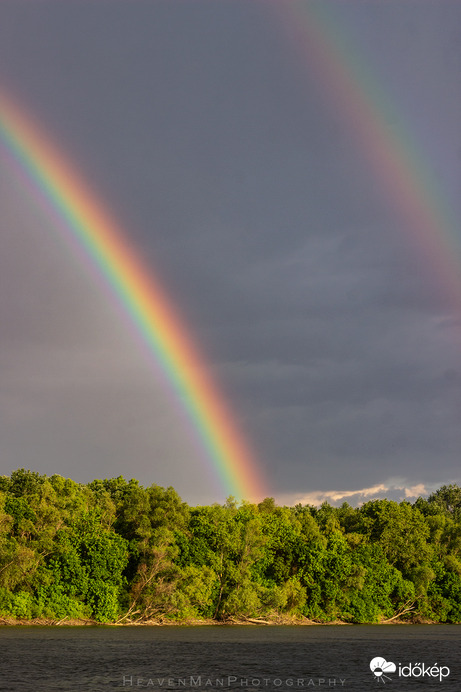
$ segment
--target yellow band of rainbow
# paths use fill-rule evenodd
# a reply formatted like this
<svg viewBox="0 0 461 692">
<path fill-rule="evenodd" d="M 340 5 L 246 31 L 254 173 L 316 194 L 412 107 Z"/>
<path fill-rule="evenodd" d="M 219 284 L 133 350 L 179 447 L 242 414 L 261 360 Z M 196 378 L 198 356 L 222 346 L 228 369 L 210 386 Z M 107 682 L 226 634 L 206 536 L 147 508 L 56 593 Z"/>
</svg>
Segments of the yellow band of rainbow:
<svg viewBox="0 0 461 692">
<path fill-rule="evenodd" d="M 156 363 L 162 370 L 199 438 L 211 471 L 216 475 L 226 495 L 233 495 L 237 499 L 254 500 L 264 498 L 265 484 L 254 457 L 240 433 L 222 396 L 218 392 L 189 333 L 182 324 L 175 309 L 151 271 L 146 268 L 127 242 L 125 233 L 53 144 L 51 140 L 3 88 L 0 92 L 0 141 L 34 187 L 47 201 L 63 222 L 64 233 L 70 233 L 102 276 L 125 311 Z"/>
</svg>

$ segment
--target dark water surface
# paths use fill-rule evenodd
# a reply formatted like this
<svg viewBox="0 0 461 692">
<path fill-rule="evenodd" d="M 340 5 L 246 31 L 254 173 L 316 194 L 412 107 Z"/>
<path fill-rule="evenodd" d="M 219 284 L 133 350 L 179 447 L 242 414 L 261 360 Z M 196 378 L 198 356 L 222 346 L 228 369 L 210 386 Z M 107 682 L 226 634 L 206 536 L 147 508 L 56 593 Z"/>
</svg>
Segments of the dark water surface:
<svg viewBox="0 0 461 692">
<path fill-rule="evenodd" d="M 57 690 L 95 692 L 110 690 L 257 690 L 379 690 L 424 690 L 461 691 L 461 626 L 429 625 L 394 626 L 289 626 L 93 627 L 0 627 L 0 690 L 50 692 Z M 377 666 L 375 675 L 370 668 L 370 661 L 378 657 L 390 664 L 383 670 Z"/>
</svg>

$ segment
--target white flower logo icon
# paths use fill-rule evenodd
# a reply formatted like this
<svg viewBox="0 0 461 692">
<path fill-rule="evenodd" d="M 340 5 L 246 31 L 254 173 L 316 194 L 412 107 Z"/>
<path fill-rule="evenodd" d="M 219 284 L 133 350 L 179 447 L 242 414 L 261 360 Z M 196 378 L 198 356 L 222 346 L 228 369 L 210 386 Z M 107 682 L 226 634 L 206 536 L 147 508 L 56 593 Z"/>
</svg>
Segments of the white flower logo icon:
<svg viewBox="0 0 461 692">
<path fill-rule="evenodd" d="M 381 682 L 385 684 L 385 677 L 388 681 L 392 679 L 385 673 L 395 673 L 396 669 L 395 663 L 386 661 L 383 657 L 376 657 L 371 660 L 370 664 L 370 668 L 375 676 L 377 682 Z"/>
</svg>

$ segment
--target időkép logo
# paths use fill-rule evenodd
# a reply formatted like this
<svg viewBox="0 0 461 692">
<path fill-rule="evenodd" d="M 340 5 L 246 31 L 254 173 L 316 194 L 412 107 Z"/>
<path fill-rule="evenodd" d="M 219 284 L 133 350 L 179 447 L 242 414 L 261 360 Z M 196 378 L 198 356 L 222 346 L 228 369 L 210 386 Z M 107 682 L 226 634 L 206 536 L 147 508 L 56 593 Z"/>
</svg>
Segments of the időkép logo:
<svg viewBox="0 0 461 692">
<path fill-rule="evenodd" d="M 450 675 L 450 670 L 448 666 L 440 666 L 436 663 L 429 665 L 422 663 L 410 663 L 406 665 L 398 664 L 398 668 L 395 663 L 388 661 L 382 657 L 375 657 L 370 662 L 370 668 L 375 678 L 376 682 L 380 682 L 384 683 L 393 679 L 388 675 L 397 672 L 399 677 L 408 678 L 434 678 L 442 682 L 442 680 Z"/>
</svg>

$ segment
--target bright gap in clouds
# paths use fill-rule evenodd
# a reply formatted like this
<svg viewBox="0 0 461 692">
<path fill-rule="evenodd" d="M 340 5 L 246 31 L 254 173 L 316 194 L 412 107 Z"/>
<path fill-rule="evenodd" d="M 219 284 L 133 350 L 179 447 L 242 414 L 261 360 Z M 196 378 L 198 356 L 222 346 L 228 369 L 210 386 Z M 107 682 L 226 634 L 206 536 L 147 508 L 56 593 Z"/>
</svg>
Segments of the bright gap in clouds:
<svg viewBox="0 0 461 692">
<path fill-rule="evenodd" d="M 353 506 L 359 506 L 371 500 L 386 499 L 399 502 L 404 500 L 413 501 L 420 496 L 424 497 L 441 487 L 444 483 L 428 485 L 421 483 L 412 486 L 404 479 L 389 479 L 387 482 L 356 490 L 331 490 L 297 494 L 293 493 L 280 495 L 276 499 L 278 504 L 292 506 L 297 504 L 319 506 L 325 502 L 334 506 L 338 506 L 345 502 Z"/>
</svg>

